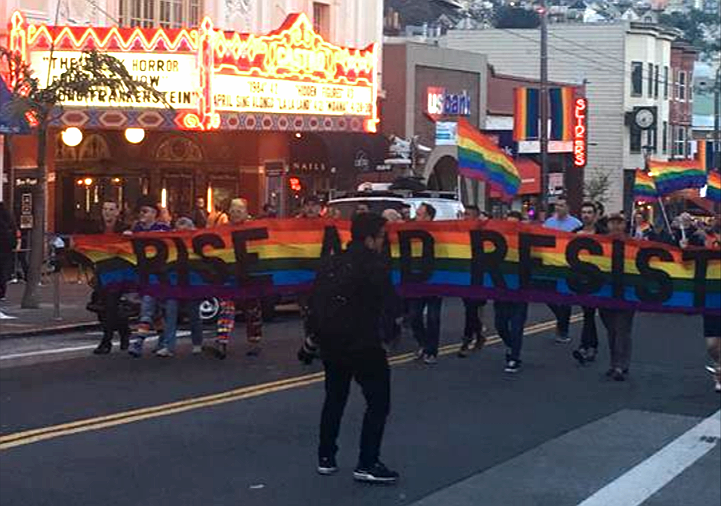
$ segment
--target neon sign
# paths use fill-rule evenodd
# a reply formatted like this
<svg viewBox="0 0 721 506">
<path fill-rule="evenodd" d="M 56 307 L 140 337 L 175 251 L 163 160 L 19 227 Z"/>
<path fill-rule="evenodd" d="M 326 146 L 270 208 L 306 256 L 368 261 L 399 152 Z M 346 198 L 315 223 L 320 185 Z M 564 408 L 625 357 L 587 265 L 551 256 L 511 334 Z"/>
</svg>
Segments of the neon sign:
<svg viewBox="0 0 721 506">
<path fill-rule="evenodd" d="M 181 128 L 206 130 L 220 128 L 222 114 L 264 113 L 275 115 L 299 114 L 336 117 L 345 116 L 362 120 L 364 131 L 375 132 L 378 124 L 377 97 L 377 46 L 373 44 L 364 49 L 353 49 L 333 45 L 314 32 L 312 25 L 304 14 L 291 14 L 279 29 L 267 35 L 242 34 L 214 29 L 211 19 L 205 18 L 198 29 L 187 29 L 47 26 L 29 24 L 18 11 L 11 16 L 9 40 L 11 50 L 18 51 L 34 70 L 41 83 L 57 78 L 79 58 L 79 51 L 93 49 L 102 50 L 122 60 L 134 78 L 150 83 L 163 94 L 176 112 L 176 122 Z M 126 96 L 98 92 L 91 95 L 66 97 L 64 107 L 163 109 L 163 105 L 148 95 Z"/>
<path fill-rule="evenodd" d="M 575 100 L 574 115 L 575 122 L 573 134 L 573 145 L 574 165 L 577 167 L 584 167 L 587 162 L 587 98 L 578 98 Z"/>
</svg>

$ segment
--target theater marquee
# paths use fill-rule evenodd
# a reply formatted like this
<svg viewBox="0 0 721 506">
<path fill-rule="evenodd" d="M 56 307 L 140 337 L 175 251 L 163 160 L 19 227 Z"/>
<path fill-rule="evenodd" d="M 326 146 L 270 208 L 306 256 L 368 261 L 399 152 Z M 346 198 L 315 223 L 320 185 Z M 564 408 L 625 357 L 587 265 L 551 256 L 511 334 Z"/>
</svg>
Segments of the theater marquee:
<svg viewBox="0 0 721 506">
<path fill-rule="evenodd" d="M 41 83 L 52 81 L 77 62 L 83 50 L 98 49 L 121 60 L 134 78 L 149 83 L 162 93 L 172 110 L 148 93 L 122 95 L 100 91 L 82 96 L 68 96 L 63 100 L 65 125 L 75 122 L 102 122 L 108 118 L 131 127 L 137 119 L 165 123 L 154 126 L 204 130 L 221 129 L 341 130 L 377 131 L 377 51 L 375 43 L 365 49 L 344 48 L 330 44 L 315 32 L 304 14 L 290 15 L 279 29 L 267 35 L 242 34 L 214 29 L 210 18 L 205 18 L 198 29 L 186 29 L 46 26 L 29 24 L 20 13 L 15 12 L 10 22 L 10 48 L 21 53 L 30 64 Z"/>
</svg>

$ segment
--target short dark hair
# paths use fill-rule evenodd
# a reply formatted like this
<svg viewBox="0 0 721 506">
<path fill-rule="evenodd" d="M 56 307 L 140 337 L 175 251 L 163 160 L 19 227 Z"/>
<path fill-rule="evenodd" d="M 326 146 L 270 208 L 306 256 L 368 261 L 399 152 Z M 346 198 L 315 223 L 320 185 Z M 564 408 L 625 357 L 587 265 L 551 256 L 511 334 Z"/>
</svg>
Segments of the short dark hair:
<svg viewBox="0 0 721 506">
<path fill-rule="evenodd" d="M 142 195 L 138 200 L 136 205 L 136 209 L 139 210 L 143 207 L 148 207 L 154 209 L 159 215 L 160 211 L 157 201 L 152 197 L 148 195 Z"/>
<path fill-rule="evenodd" d="M 425 206 L 426 210 L 431 218 L 431 219 L 435 219 L 435 217 L 437 213 L 436 208 L 432 205 L 428 203 L 425 202 L 421 204 L 421 206 Z"/>
<path fill-rule="evenodd" d="M 600 202 L 596 202 L 595 205 L 598 213 L 602 215 L 605 211 L 605 206 Z"/>
<path fill-rule="evenodd" d="M 581 209 L 589 207 L 593 208 L 595 213 L 599 212 L 598 211 L 597 205 L 592 202 L 588 201 L 584 201 L 582 204 Z"/>
<path fill-rule="evenodd" d="M 516 210 L 512 210 L 507 213 L 507 219 L 510 218 L 514 218 L 520 220 L 518 221 L 522 221 L 523 217 L 522 213 Z"/>
<path fill-rule="evenodd" d="M 387 220 L 378 214 L 369 212 L 367 213 L 356 214 L 352 219 L 351 226 L 351 236 L 353 241 L 363 241 L 369 237 L 375 238 L 380 232 L 386 224 Z"/>
</svg>

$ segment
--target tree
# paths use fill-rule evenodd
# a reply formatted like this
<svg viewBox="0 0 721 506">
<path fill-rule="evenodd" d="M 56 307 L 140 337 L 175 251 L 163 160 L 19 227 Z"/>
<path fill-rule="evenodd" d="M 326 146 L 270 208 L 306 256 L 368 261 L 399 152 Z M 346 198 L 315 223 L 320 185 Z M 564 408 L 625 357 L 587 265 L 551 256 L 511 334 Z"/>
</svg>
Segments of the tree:
<svg viewBox="0 0 721 506">
<path fill-rule="evenodd" d="M 502 29 L 534 29 L 539 27 L 540 23 L 540 18 L 537 12 L 533 10 L 528 10 L 521 8 L 506 6 L 502 6 L 496 9 L 494 27 Z"/>
<path fill-rule="evenodd" d="M 21 303 L 22 308 L 39 308 L 38 292 L 45 249 L 46 221 L 46 184 L 47 180 L 46 153 L 49 128 L 68 96 L 81 100 L 100 91 L 122 97 L 131 97 L 141 92 L 148 92 L 161 103 L 169 107 L 164 95 L 149 84 L 135 80 L 121 61 L 107 54 L 93 50 L 82 53 L 77 63 L 65 71 L 46 87 L 41 87 L 31 68 L 22 58 L 20 54 L 0 46 L 0 66 L 6 69 L 12 97 L 5 107 L 10 117 L 26 119 L 37 134 L 37 192 L 34 198 L 30 258 L 28 276 Z"/>
<path fill-rule="evenodd" d="M 607 194 L 610 189 L 611 185 L 612 171 L 597 168 L 589 170 L 593 175 L 592 177 L 586 178 L 583 185 L 585 197 L 592 202 L 598 202 L 605 204 L 607 200 Z"/>
</svg>

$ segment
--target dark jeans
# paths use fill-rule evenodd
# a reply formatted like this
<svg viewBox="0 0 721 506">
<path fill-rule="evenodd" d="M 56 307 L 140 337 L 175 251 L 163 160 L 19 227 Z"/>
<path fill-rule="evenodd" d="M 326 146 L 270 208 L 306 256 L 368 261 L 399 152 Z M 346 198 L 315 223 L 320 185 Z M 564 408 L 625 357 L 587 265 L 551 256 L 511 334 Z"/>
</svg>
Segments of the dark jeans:
<svg viewBox="0 0 721 506">
<path fill-rule="evenodd" d="M 610 309 L 599 309 L 599 313 L 602 321 L 607 331 L 611 358 L 611 368 L 617 368 L 625 371 L 629 369 L 632 349 L 632 331 L 634 311 Z"/>
<path fill-rule="evenodd" d="M 498 301 L 494 303 L 494 313 L 495 325 L 498 333 L 508 350 L 508 358 L 514 360 L 519 361 L 523 343 L 524 326 L 527 319 L 528 309 L 528 303 L 522 302 L 504 302 Z"/>
<path fill-rule="evenodd" d="M 572 306 L 562 305 L 548 304 L 548 306 L 554 314 L 557 322 L 556 325 L 557 335 L 566 337 L 569 335 L 570 319 L 572 310 Z"/>
<path fill-rule="evenodd" d="M 419 298 L 409 299 L 411 315 L 411 323 L 414 336 L 427 355 L 437 356 L 440 337 L 440 318 L 442 302 L 442 298 L 438 297 L 425 297 Z M 425 307 L 427 307 L 427 318 L 425 323 L 423 316 Z"/>
<path fill-rule="evenodd" d="M 595 317 L 596 313 L 596 307 L 583 307 L 583 324 L 581 336 L 581 343 L 580 348 L 588 350 L 589 349 L 598 349 L 598 339 L 596 321 Z"/>
<path fill-rule="evenodd" d="M 463 302 L 465 310 L 465 322 L 464 327 L 463 342 L 467 343 L 472 340 L 474 335 L 478 335 L 479 339 L 482 335 L 482 323 L 479 315 L 479 311 L 481 307 L 485 306 L 486 300 L 470 299 L 463 298 Z"/>
<path fill-rule="evenodd" d="M 127 315 L 123 314 L 120 301 L 122 294 L 119 292 L 103 292 L 101 295 L 103 302 L 103 311 L 98 315 L 103 329 L 103 334 L 102 343 L 109 344 L 112 340 L 114 332 L 118 333 L 122 343 L 128 343 L 131 332 L 129 326 Z"/>
<path fill-rule="evenodd" d="M 342 416 L 348 399 L 351 381 L 354 379 L 360 386 L 367 405 L 361 432 L 359 466 L 371 466 L 379 460 L 380 449 L 386 421 L 390 408 L 390 371 L 384 349 L 377 349 L 336 360 L 324 360 L 326 394 L 321 417 L 320 440 L 318 451 L 319 457 L 334 457 L 338 449 L 336 442 L 339 432 Z"/>
</svg>

